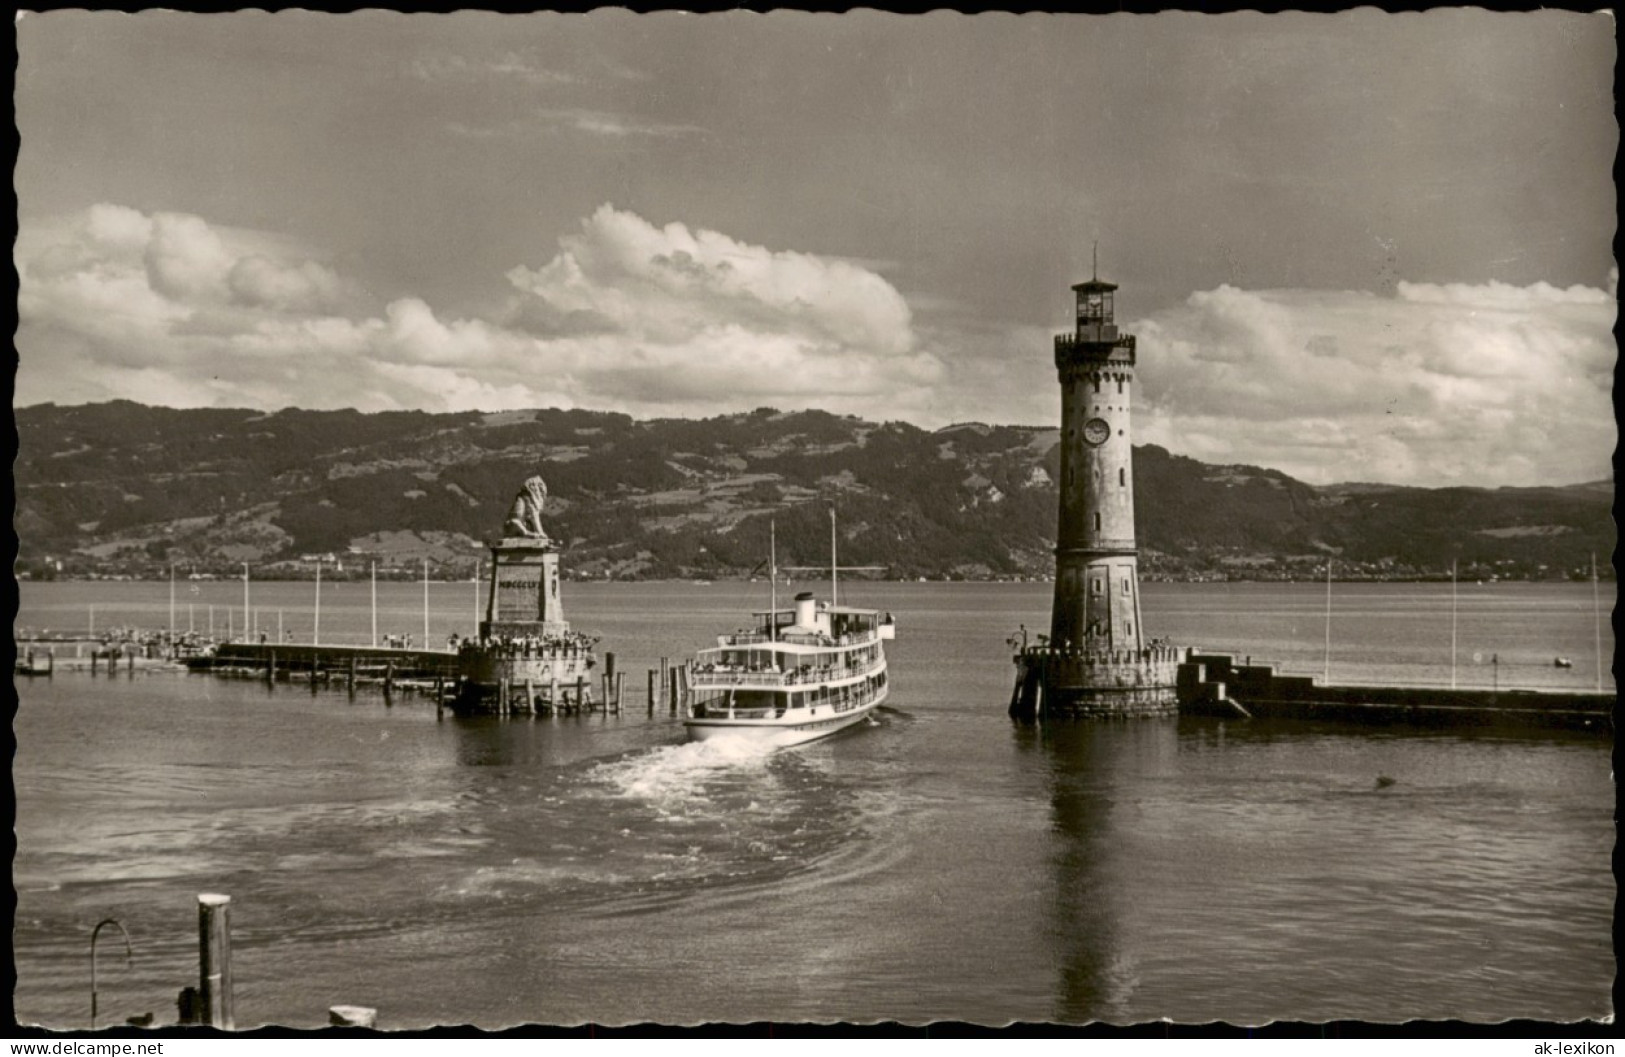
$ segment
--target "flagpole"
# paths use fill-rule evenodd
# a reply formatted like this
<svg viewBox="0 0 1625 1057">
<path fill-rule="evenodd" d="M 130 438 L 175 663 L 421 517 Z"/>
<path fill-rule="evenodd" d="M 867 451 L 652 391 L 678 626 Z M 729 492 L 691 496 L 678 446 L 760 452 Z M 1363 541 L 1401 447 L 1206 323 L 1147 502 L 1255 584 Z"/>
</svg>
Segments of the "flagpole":
<svg viewBox="0 0 1625 1057">
<path fill-rule="evenodd" d="M 1596 666 L 1596 688 L 1600 693 L 1603 689 L 1602 670 L 1602 655 L 1600 625 L 1600 601 L 1597 569 L 1594 551 L 1591 556 L 1593 593 L 1594 599 L 1594 622 Z"/>
<path fill-rule="evenodd" d="M 319 645 L 321 585 L 321 577 L 322 559 L 318 557 L 316 563 L 314 609 L 313 640 L 313 645 Z"/>
<path fill-rule="evenodd" d="M 776 527 L 774 521 L 770 518 L 770 610 L 769 625 L 770 641 L 776 641 L 777 612 L 776 597 Z"/>
<path fill-rule="evenodd" d="M 1332 561 L 1329 557 L 1327 565 L 1326 598 L 1325 631 L 1325 644 L 1323 678 L 1323 684 L 1329 684 L 1329 668 L 1331 637 L 1332 577 Z"/>
<path fill-rule="evenodd" d="M 243 564 L 243 602 L 245 613 L 244 630 L 246 639 L 248 633 L 250 618 L 249 573 L 248 562 Z"/>
<path fill-rule="evenodd" d="M 377 648 L 377 617 L 376 594 L 376 560 L 370 562 L 371 572 L 371 629 L 372 647 Z"/>
<path fill-rule="evenodd" d="M 172 641 L 176 633 L 175 586 L 175 567 L 171 562 L 169 581 L 169 633 Z"/>
<path fill-rule="evenodd" d="M 429 645 L 429 632 L 430 628 L 429 611 L 429 570 L 426 556 L 423 560 L 423 646 L 426 650 Z"/>
<path fill-rule="evenodd" d="M 1454 691 L 1457 687 L 1457 645 L 1458 641 L 1457 630 L 1457 562 L 1453 558 L 1452 567 L 1452 590 L 1451 597 L 1452 605 L 1451 676 L 1451 687 Z"/>
</svg>

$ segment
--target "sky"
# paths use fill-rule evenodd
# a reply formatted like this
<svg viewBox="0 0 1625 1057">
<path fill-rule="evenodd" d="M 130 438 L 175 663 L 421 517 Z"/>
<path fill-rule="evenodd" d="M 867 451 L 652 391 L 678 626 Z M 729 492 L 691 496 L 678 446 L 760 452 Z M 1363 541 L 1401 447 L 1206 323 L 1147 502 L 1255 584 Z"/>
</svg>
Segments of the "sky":
<svg viewBox="0 0 1625 1057">
<path fill-rule="evenodd" d="M 1393 15 L 1366 9 L 1339 14 L 1120 15 L 648 14 L 139 13 L 64 11 L 25 15 L 17 25 L 18 406 L 128 399 L 165 406 L 457 410 L 574 407 L 659 417 L 807 407 L 934 428 L 965 421 L 1044 426 L 1060 418 L 1051 341 L 1070 326 L 1073 284 L 1098 274 L 1117 284 L 1117 322 L 1138 336 L 1134 437 L 1204 461 L 1273 467 L 1315 484 L 1363 480 L 1423 486 L 1564 484 L 1611 478 L 1616 295 L 1612 17 L 1606 14 L 1445 10 Z"/>
</svg>

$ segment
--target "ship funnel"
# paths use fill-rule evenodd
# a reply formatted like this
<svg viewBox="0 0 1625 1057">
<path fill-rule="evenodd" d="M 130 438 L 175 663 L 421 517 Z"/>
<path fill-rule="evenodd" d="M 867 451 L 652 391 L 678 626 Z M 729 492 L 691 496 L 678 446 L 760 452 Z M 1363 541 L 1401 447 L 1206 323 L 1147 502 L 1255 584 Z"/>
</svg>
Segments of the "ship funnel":
<svg viewBox="0 0 1625 1057">
<path fill-rule="evenodd" d="M 796 595 L 794 602 L 795 608 L 795 624 L 800 627 L 812 630 L 816 625 L 816 604 L 814 600 L 814 595 L 810 592 L 803 592 Z"/>
</svg>

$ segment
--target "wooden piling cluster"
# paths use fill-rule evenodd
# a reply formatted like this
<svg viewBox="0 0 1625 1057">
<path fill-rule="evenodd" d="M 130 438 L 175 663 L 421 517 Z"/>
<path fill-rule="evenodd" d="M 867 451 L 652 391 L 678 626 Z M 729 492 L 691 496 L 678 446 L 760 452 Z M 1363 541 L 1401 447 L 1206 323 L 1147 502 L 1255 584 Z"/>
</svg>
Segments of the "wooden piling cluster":
<svg viewBox="0 0 1625 1057">
<path fill-rule="evenodd" d="M 653 716 L 658 709 L 663 708 L 671 715 L 676 715 L 689 695 L 692 684 L 692 662 L 673 665 L 668 658 L 662 657 L 658 669 L 648 670 L 647 695 L 648 715 Z"/>
<path fill-rule="evenodd" d="M 595 711 L 616 714 L 620 713 L 624 692 L 624 674 L 606 672 L 600 678 L 597 693 L 584 675 L 578 675 L 573 683 L 561 683 L 555 676 L 544 686 L 538 687 L 534 679 L 528 677 L 521 681 L 505 678 L 498 680 L 496 715 L 522 715 L 572 714 Z"/>
</svg>

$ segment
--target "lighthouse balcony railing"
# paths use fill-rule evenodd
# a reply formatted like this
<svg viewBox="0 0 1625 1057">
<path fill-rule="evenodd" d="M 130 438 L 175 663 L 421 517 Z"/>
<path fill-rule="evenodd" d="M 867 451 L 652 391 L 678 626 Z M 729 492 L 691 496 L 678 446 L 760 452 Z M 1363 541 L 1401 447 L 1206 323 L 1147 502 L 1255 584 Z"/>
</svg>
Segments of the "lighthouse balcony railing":
<svg viewBox="0 0 1625 1057">
<path fill-rule="evenodd" d="M 1057 647 L 1049 644 L 1030 645 L 1020 649 L 1017 654 L 1017 660 L 1054 659 L 1087 665 L 1110 665 L 1183 661 L 1188 648 L 1159 643 L 1137 649 L 1102 649 Z"/>
<path fill-rule="evenodd" d="M 1136 363 L 1135 339 L 1133 335 L 1119 335 L 1105 341 L 1083 340 L 1074 334 L 1057 334 L 1054 339 L 1054 349 L 1057 366 L 1063 366 L 1074 358 L 1081 350 L 1097 348 L 1103 344 L 1112 346 L 1112 350 L 1104 362 L 1108 364 L 1114 363 L 1132 367 Z M 1101 361 L 1091 358 L 1087 362 L 1090 366 Z"/>
</svg>

